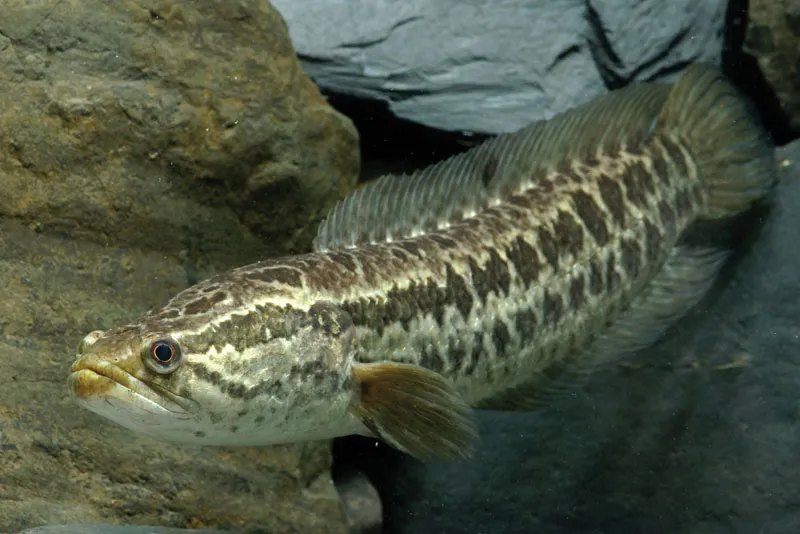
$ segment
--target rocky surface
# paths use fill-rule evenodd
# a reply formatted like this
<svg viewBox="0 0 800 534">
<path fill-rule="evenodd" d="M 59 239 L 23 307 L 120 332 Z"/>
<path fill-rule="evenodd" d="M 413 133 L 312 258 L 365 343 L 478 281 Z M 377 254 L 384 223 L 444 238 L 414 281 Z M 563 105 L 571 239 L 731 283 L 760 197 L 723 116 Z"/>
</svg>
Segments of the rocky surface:
<svg viewBox="0 0 800 534">
<path fill-rule="evenodd" d="M 275 240 L 270 249 L 308 246 L 316 219 L 355 184 L 359 168 L 356 131 L 349 120 L 329 107 L 298 64 L 282 18 L 263 1 L 251 0 L 222 4 L 208 0 L 188 4 L 175 0 L 116 1 L 6 0 L 0 20 L 0 96 L 2 100 L 0 169 L 5 177 L 0 204 L 1 214 L 50 229 L 96 237 L 100 241 L 153 249 L 170 256 L 208 254 L 236 264 L 265 238 Z"/>
<path fill-rule="evenodd" d="M 128 432 L 72 404 L 64 384 L 79 340 L 90 330 L 111 327 L 167 300 L 177 291 L 211 272 L 308 246 L 318 218 L 356 183 L 359 167 L 358 136 L 350 121 L 329 107 L 298 64 L 282 18 L 264 1 L 229 2 L 199 1 L 5 0 L 0 17 L 0 178 L 0 284 L 4 294 L 0 309 L 0 532 L 14 532 L 47 524 L 103 523 L 232 529 L 255 532 L 348 533 L 346 510 L 331 480 L 329 443 L 242 450 L 180 448 Z"/>
<path fill-rule="evenodd" d="M 691 59 L 719 64 L 727 0 L 588 0 L 553 0 L 546 2 L 500 0 L 487 3 L 452 0 L 407 0 L 399 3 L 391 0 L 304 0 L 272 0 L 286 20 L 305 70 L 325 90 L 386 101 L 396 116 L 446 130 L 492 133 L 512 131 L 629 82 L 651 80 L 668 80 Z"/>
<path fill-rule="evenodd" d="M 749 0 L 749 22 L 745 44 L 746 50 L 757 58 L 758 64 L 764 76 L 774 90 L 783 109 L 788 114 L 791 127 L 796 132 L 800 132 L 800 0 Z"/>
<path fill-rule="evenodd" d="M 28 529 L 18 534 L 224 534 L 224 531 L 201 529 L 177 529 L 165 527 L 131 526 L 125 526 L 101 524 L 95 525 L 73 525 L 37 527 L 32 529 Z"/>
<path fill-rule="evenodd" d="M 800 224 L 800 141 L 779 150 L 783 178 L 763 227 L 728 268 L 711 298 L 659 345 L 608 373 L 597 375 L 589 386 L 539 414 L 480 412 L 481 444 L 472 462 L 422 465 L 367 440 L 355 438 L 338 442 L 337 453 L 367 466 L 383 497 L 387 534 L 490 532 L 494 534 L 591 534 L 626 532 L 705 534 L 781 534 L 800 531 L 800 472 L 796 468 L 800 436 L 797 384 L 800 380 L 800 286 L 796 273 L 800 258 L 796 232 Z"/>
<path fill-rule="evenodd" d="M 365 474 L 358 470 L 354 470 L 335 479 L 336 487 L 344 505 L 348 520 L 348 524 L 352 533 L 365 534 L 382 534 L 382 511 L 381 499 L 376 489 Z"/>
</svg>

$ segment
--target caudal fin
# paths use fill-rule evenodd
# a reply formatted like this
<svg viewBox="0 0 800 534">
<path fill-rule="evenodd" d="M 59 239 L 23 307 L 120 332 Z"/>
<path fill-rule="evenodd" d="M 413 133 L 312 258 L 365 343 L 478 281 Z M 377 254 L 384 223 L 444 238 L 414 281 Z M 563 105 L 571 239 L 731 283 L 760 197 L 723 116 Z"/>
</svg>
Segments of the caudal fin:
<svg viewBox="0 0 800 534">
<path fill-rule="evenodd" d="M 747 210 L 753 202 L 765 196 L 773 186 L 777 177 L 773 143 L 749 100 L 728 81 L 718 69 L 704 64 L 694 64 L 687 68 L 672 89 L 660 113 L 657 125 L 662 132 L 676 134 L 687 143 L 697 164 L 700 179 L 706 184 L 709 195 L 709 212 L 703 215 L 711 219 L 727 218 Z"/>
</svg>

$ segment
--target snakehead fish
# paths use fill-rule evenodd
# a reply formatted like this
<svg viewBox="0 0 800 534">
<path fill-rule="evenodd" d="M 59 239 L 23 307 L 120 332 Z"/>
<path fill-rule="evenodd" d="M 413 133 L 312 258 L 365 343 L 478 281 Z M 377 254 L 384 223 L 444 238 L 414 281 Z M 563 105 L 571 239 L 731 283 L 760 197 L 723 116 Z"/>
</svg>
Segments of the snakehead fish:
<svg viewBox="0 0 800 534">
<path fill-rule="evenodd" d="M 331 438 L 351 434 L 374 436 L 420 459 L 468 457 L 476 437 L 472 409 L 533 410 L 545 405 L 599 368 L 652 343 L 707 292 L 727 254 L 722 246 L 685 238 L 695 225 L 734 218 L 768 193 L 775 179 L 774 147 L 746 99 L 713 67 L 698 64 L 688 67 L 675 84 L 641 84 L 613 92 L 512 134 L 502 135 L 411 175 L 381 177 L 336 205 L 320 227 L 311 253 L 267 260 L 214 276 L 181 292 L 166 305 L 129 324 L 85 336 L 68 380 L 72 394 L 85 407 L 130 429 L 172 442 L 213 445 L 265 445 Z"/>
</svg>

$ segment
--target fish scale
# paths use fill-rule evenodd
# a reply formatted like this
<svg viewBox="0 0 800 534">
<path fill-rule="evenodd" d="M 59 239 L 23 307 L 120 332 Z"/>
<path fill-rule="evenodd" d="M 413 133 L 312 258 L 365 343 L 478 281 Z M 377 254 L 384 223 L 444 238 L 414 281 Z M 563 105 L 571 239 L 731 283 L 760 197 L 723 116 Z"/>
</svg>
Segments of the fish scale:
<svg viewBox="0 0 800 534">
<path fill-rule="evenodd" d="M 171 441 L 212 445 L 264 445 L 359 434 L 378 437 L 419 458 L 468 456 L 475 433 L 472 409 L 533 410 L 547 405 L 586 380 L 594 371 L 653 342 L 706 293 L 729 251 L 719 243 L 684 240 L 699 221 L 726 221 L 744 212 L 770 192 L 775 177 L 772 145 L 745 99 L 713 68 L 695 64 L 673 86 L 650 84 L 617 91 L 513 134 L 500 135 L 468 151 L 407 176 L 384 176 L 340 202 L 323 222 L 311 253 L 264 261 L 223 273 L 185 290 L 161 308 L 128 325 L 86 336 L 69 378 L 73 395 L 88 408 L 132 429 Z"/>
<path fill-rule="evenodd" d="M 345 254 L 358 271 L 385 270 L 382 284 L 349 284 L 342 292 L 311 279 L 305 283 L 330 299 L 341 302 L 363 332 L 358 336 L 362 341 L 361 361 L 404 360 L 394 354 L 397 343 L 413 345 L 407 360 L 456 378 L 482 368 L 493 369 L 508 351 L 519 367 L 546 365 L 552 350 L 531 350 L 538 340 L 529 334 L 534 330 L 561 340 L 567 332 L 575 336 L 575 324 L 586 324 L 594 314 L 609 319 L 607 311 L 635 285 L 637 279 L 658 268 L 668 249 L 647 242 L 644 223 L 640 235 L 623 223 L 627 220 L 643 220 L 658 236 L 658 242 L 672 244 L 676 231 L 704 207 L 695 201 L 677 208 L 664 217 L 652 207 L 666 203 L 672 205 L 679 192 L 698 200 L 699 181 L 692 173 L 657 176 L 641 170 L 651 156 L 647 153 L 631 154 L 621 153 L 598 157 L 596 167 L 581 165 L 547 173 L 533 181 L 536 185 L 464 223 L 454 225 L 434 238 L 413 241 L 413 257 L 403 257 L 403 282 L 399 286 L 391 269 L 382 269 L 386 258 L 409 253 L 405 242 L 379 244 Z M 473 352 L 475 342 L 457 344 L 459 339 L 474 340 L 475 333 L 488 350 Z M 543 195 L 563 199 L 560 204 L 542 203 Z M 500 317 L 488 325 L 477 321 L 479 316 Z M 607 180 L 605 195 L 599 185 L 598 175 Z M 604 302 L 606 309 L 583 305 L 592 302 Z M 344 298 L 351 291 L 371 297 Z M 657 250 L 646 258 L 644 244 Z M 592 272 L 599 273 L 594 283 L 586 283 Z M 507 364 L 502 367 L 507 374 L 515 370 Z M 526 319 L 527 310 L 539 310 Z M 498 387 L 513 385 L 503 381 Z"/>
</svg>

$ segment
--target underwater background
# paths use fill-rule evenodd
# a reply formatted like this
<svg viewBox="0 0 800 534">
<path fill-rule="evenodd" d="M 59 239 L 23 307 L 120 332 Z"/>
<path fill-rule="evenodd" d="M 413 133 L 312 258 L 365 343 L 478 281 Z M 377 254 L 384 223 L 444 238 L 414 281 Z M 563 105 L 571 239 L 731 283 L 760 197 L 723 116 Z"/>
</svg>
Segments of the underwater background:
<svg viewBox="0 0 800 534">
<path fill-rule="evenodd" d="M 800 368 L 800 286 L 795 271 L 800 262 L 800 140 L 800 3 L 796 0 L 551 0 L 273 0 L 118 0 L 0 0 L 0 283 L 4 289 L 0 313 L 0 532 L 132 534 L 202 531 L 265 533 L 711 533 L 800 533 L 800 475 L 797 468 Z M 337 201 L 383 173 L 411 171 L 444 159 L 498 133 L 510 132 L 618 88 L 649 81 L 673 82 L 691 61 L 717 64 L 754 102 L 776 144 L 780 181 L 769 210 L 747 220 L 747 238 L 710 296 L 659 343 L 540 413 L 479 412 L 480 444 L 470 461 L 420 463 L 373 439 L 359 437 L 264 448 L 200 448 L 169 444 L 130 432 L 74 405 L 65 384 L 78 344 L 86 333 L 127 322 L 207 276 L 268 257 L 306 252 L 324 215 Z"/>
</svg>

